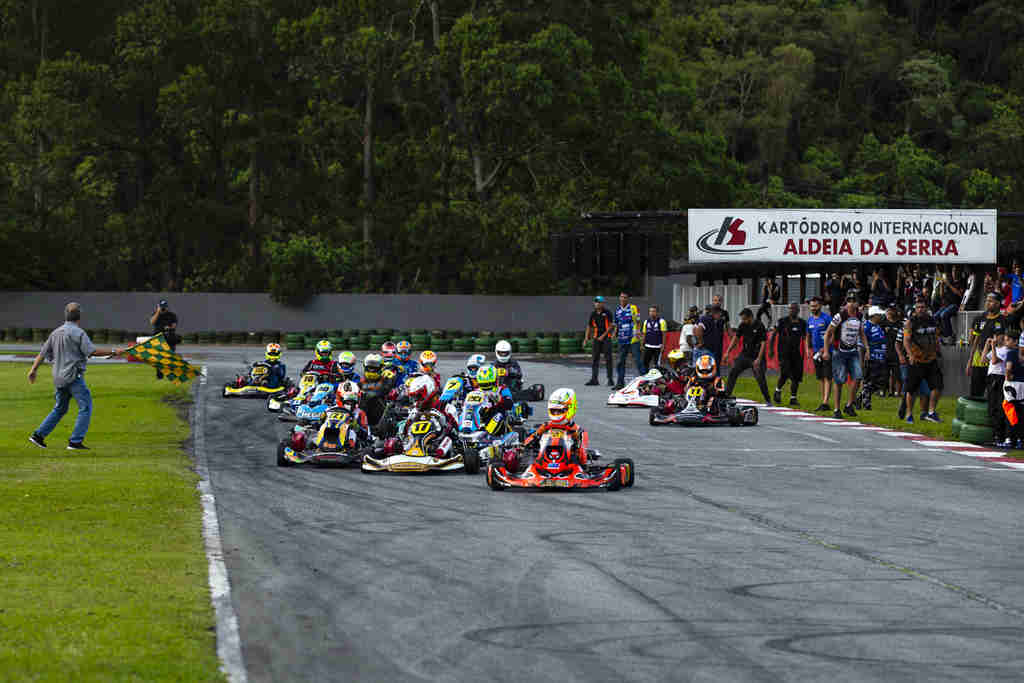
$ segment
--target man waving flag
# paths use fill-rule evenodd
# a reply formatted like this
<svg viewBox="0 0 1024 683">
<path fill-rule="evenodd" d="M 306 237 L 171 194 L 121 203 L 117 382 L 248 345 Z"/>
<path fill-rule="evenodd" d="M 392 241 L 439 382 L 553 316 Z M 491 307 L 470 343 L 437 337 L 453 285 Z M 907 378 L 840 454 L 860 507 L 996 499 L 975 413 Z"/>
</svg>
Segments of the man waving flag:
<svg viewBox="0 0 1024 683">
<path fill-rule="evenodd" d="M 178 354 L 172 350 L 165 338 L 163 332 L 145 341 L 124 350 L 122 354 L 154 366 L 158 370 L 170 381 L 182 383 L 189 381 L 194 377 L 200 374 L 200 370 L 192 366 Z"/>
</svg>

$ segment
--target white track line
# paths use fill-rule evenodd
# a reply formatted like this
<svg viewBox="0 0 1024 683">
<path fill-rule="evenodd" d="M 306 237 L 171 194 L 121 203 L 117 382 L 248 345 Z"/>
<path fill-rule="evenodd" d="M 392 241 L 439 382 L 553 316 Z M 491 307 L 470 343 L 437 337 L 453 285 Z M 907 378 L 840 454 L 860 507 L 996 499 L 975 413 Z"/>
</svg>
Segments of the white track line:
<svg viewBox="0 0 1024 683">
<path fill-rule="evenodd" d="M 919 437 L 922 435 L 915 433 L 911 433 L 895 431 L 880 431 L 879 434 L 887 436 L 904 437 Z"/>
<path fill-rule="evenodd" d="M 912 440 L 913 443 L 930 448 L 970 448 L 971 446 L 963 442 L 957 441 L 956 442 L 950 441 L 926 440 Z"/>
<path fill-rule="evenodd" d="M 199 491 L 203 510 L 203 532 L 208 565 L 211 600 L 215 610 L 218 656 L 221 662 L 221 670 L 231 683 L 247 683 L 247 676 L 241 650 L 239 628 L 231 598 L 229 577 L 223 558 L 223 550 L 215 501 L 206 461 L 205 440 L 204 390 L 206 383 L 206 368 L 204 367 L 196 387 L 193 414 L 193 446 L 196 470 L 200 477 L 197 487 Z"/>
</svg>

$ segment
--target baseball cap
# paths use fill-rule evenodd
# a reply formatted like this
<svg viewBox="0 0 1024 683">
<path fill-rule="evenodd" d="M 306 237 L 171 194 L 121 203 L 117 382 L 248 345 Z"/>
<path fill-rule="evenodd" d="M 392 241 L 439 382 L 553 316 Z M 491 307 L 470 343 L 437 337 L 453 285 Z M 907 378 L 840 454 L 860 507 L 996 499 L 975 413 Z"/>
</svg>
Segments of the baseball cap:
<svg viewBox="0 0 1024 683">
<path fill-rule="evenodd" d="M 876 315 L 885 315 L 885 310 L 879 306 L 875 306 L 871 306 L 868 313 L 869 317 Z"/>
<path fill-rule="evenodd" d="M 813 295 L 815 296 L 812 296 L 808 299 L 808 303 L 813 302 L 821 302 L 822 298 L 817 295 Z"/>
<path fill-rule="evenodd" d="M 857 290 L 850 290 L 847 294 L 846 301 L 854 301 L 858 300 L 858 294 L 859 294 Z"/>
<path fill-rule="evenodd" d="M 159 305 L 162 307 L 164 307 L 168 306 L 168 301 L 163 299 L 159 301 Z"/>
<path fill-rule="evenodd" d="M 1002 300 L 1000 296 L 994 292 L 988 292 L 986 296 L 986 298 L 990 298 L 998 302 L 998 301 Z"/>
<path fill-rule="evenodd" d="M 688 308 L 688 312 L 693 313 L 698 312 L 699 310 L 698 306 L 694 305 L 692 305 Z"/>
<path fill-rule="evenodd" d="M 599 295 L 597 296 L 595 296 L 593 300 L 595 302 L 604 302 L 604 297 Z"/>
</svg>

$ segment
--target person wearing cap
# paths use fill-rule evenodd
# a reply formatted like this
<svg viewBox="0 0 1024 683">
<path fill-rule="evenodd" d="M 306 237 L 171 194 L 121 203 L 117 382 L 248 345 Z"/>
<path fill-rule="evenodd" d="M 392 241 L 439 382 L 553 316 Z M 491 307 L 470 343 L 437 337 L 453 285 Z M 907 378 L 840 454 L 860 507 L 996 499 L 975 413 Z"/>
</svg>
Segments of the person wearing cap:
<svg viewBox="0 0 1024 683">
<path fill-rule="evenodd" d="M 40 448 L 48 448 L 45 439 L 57 426 L 67 412 L 72 398 L 77 402 L 78 414 L 67 445 L 68 450 L 90 450 L 83 444 L 90 424 L 93 404 L 91 394 L 84 378 L 87 363 L 90 356 L 101 355 L 118 356 L 122 351 L 118 349 L 100 350 L 95 347 L 88 335 L 80 326 L 81 306 L 76 302 L 69 302 L 65 307 L 65 323 L 51 332 L 28 372 L 28 383 L 35 383 L 38 366 L 45 361 L 53 363 L 52 373 L 55 390 L 55 406 L 39 426 L 29 437 L 30 442 Z"/>
<path fill-rule="evenodd" d="M 914 401 L 922 381 L 926 381 L 931 389 L 927 406 L 922 406 L 921 419 L 932 422 L 942 422 L 937 413 L 937 407 L 943 383 L 939 360 L 941 356 L 940 347 L 940 329 L 938 321 L 930 312 L 927 299 L 920 297 L 915 302 L 914 311 L 904 324 L 903 342 L 909 365 L 905 393 L 906 422 L 913 423 Z M 986 361 L 986 379 L 988 370 Z"/>
<path fill-rule="evenodd" d="M 902 397 L 902 373 L 900 368 L 902 355 L 902 338 L 901 334 L 903 323 L 898 305 L 895 300 L 891 300 L 886 308 L 885 315 L 880 324 L 886 335 L 886 351 L 885 355 L 888 380 L 888 387 L 889 395 Z"/>
<path fill-rule="evenodd" d="M 700 309 L 695 305 L 691 305 L 688 310 L 687 314 L 680 332 L 680 343 L 679 348 L 683 355 L 684 361 L 687 366 L 691 366 L 693 361 L 693 354 L 697 341 L 695 329 L 696 324 L 699 317 Z"/>
<path fill-rule="evenodd" d="M 789 315 L 777 321 L 774 338 L 779 366 L 779 375 L 773 398 L 776 405 L 781 402 L 782 387 L 790 381 L 790 405 L 795 406 L 799 405 L 797 396 L 799 387 L 803 377 L 804 359 L 802 352 L 805 339 L 808 333 L 807 322 L 800 317 L 800 304 L 792 301 L 789 306 Z"/>
<path fill-rule="evenodd" d="M 865 410 L 871 410 L 871 398 L 877 392 L 884 392 L 888 383 L 888 367 L 886 357 L 886 348 L 887 338 L 883 320 L 885 316 L 885 311 L 882 307 L 876 305 L 869 307 L 868 318 L 864 325 L 864 333 L 868 344 L 867 355 L 867 366 L 864 372 L 865 379 L 861 405 Z"/>
<path fill-rule="evenodd" d="M 177 344 L 180 340 L 176 332 L 178 321 L 176 314 L 170 311 L 167 300 L 160 300 L 154 312 L 150 318 L 154 336 L 163 333 L 172 353 L 175 349 Z M 160 369 L 156 368 L 156 379 L 162 379 L 163 375 Z"/>
<path fill-rule="evenodd" d="M 985 395 L 988 371 L 988 364 L 984 358 L 984 350 L 989 339 L 994 338 L 993 346 L 998 347 L 1002 345 L 1002 337 L 1007 326 L 1006 318 L 1000 313 L 1001 298 L 996 292 L 989 292 L 985 299 L 985 312 L 975 318 L 971 325 L 970 332 L 970 349 L 966 369 L 966 373 L 969 378 L 969 394 L 972 398 L 983 399 Z"/>
<path fill-rule="evenodd" d="M 867 349 L 868 345 L 864 332 L 858 295 L 855 290 L 850 290 L 846 296 L 846 306 L 833 317 L 827 330 L 822 355 L 823 360 L 832 360 L 834 391 L 834 417 L 841 420 L 844 414 L 851 417 L 857 416 L 852 404 L 852 399 L 857 395 L 863 375 L 862 367 L 861 349 Z M 843 387 L 849 377 L 854 383 L 849 400 L 841 412 Z"/>
<path fill-rule="evenodd" d="M 593 301 L 594 309 L 589 318 L 584 340 L 584 344 L 593 339 L 592 366 L 592 379 L 585 384 L 591 386 L 597 386 L 599 383 L 597 379 L 601 357 L 604 356 L 607 372 L 608 386 L 614 386 L 612 363 L 612 341 L 611 336 L 616 328 L 611 313 L 604 308 L 604 297 L 596 296 Z"/>
<path fill-rule="evenodd" d="M 807 331 L 805 348 L 807 354 L 814 359 L 815 375 L 819 381 L 821 389 L 821 402 L 815 411 L 826 411 L 830 409 L 829 403 L 832 386 L 832 368 L 831 361 L 822 358 L 825 336 L 832 319 L 832 315 L 823 309 L 821 296 L 814 296 L 809 300 L 810 314 L 806 322 Z"/>
</svg>

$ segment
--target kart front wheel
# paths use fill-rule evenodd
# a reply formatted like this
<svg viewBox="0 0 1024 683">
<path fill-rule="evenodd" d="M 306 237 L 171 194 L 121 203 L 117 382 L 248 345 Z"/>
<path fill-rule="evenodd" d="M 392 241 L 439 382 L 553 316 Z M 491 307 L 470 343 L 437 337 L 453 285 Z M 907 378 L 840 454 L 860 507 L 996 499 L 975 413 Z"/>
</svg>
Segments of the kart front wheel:
<svg viewBox="0 0 1024 683">
<path fill-rule="evenodd" d="M 621 486 L 628 488 L 632 487 L 635 481 L 635 465 L 633 460 L 629 458 L 621 458 L 614 461 L 616 468 L 616 477 Z"/>
<path fill-rule="evenodd" d="M 489 464 L 486 473 L 487 485 L 494 491 L 502 491 L 504 488 L 497 479 L 495 473 L 497 468 L 494 464 Z"/>
<path fill-rule="evenodd" d="M 754 426 L 758 424 L 759 414 L 757 407 L 751 406 L 749 409 L 752 416 L 752 420 L 748 422 L 749 421 L 744 420 L 744 426 Z"/>
<path fill-rule="evenodd" d="M 287 467 L 293 465 L 284 455 L 286 444 L 283 440 L 278 446 L 276 462 L 278 467 Z"/>
<path fill-rule="evenodd" d="M 656 409 L 652 408 L 649 413 L 649 422 L 650 426 L 657 426 L 656 417 Z"/>
</svg>

